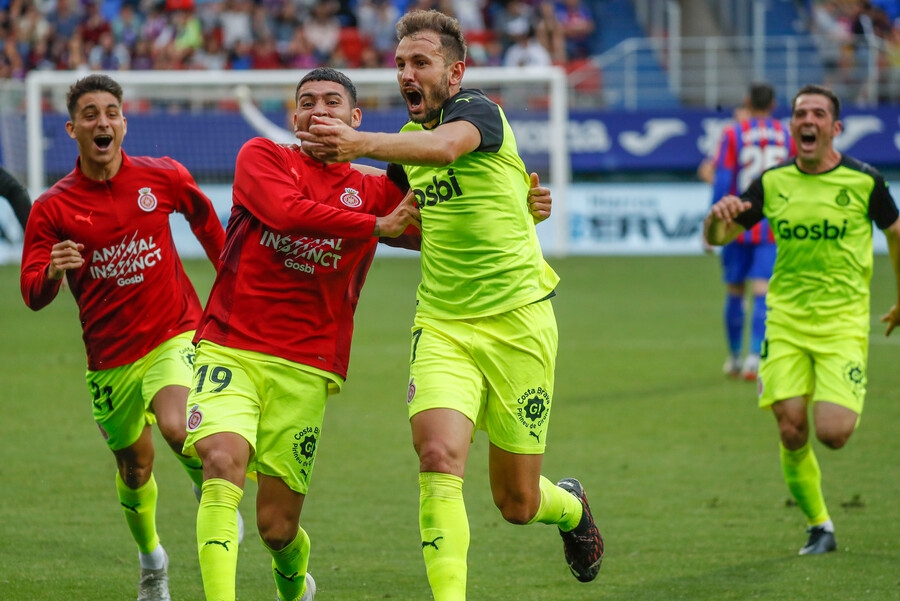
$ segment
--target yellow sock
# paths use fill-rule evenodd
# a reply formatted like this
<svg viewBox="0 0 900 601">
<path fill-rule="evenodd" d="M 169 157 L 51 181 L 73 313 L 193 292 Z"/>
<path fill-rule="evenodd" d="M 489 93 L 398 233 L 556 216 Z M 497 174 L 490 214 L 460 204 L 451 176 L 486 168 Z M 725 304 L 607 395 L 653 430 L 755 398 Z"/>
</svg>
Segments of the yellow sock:
<svg viewBox="0 0 900 601">
<path fill-rule="evenodd" d="M 580 521 L 583 511 L 582 503 L 573 495 L 541 475 L 540 480 L 541 501 L 537 512 L 529 523 L 535 523 L 556 524 L 563 532 L 568 532 L 575 528 Z"/>
<path fill-rule="evenodd" d="M 467 552 L 469 544 L 469 528 L 462 491 L 463 479 L 452 475 L 432 472 L 419 473 L 420 499 L 419 524 L 426 570 L 434 601 L 464 601 L 466 593 L 467 562 Z"/>
<path fill-rule="evenodd" d="M 202 463 L 199 457 L 191 457 L 183 455 L 179 453 L 175 453 L 176 457 L 182 465 L 184 469 L 193 483 L 198 488 L 202 488 L 203 480 Z"/>
<path fill-rule="evenodd" d="M 805 446 L 795 451 L 791 451 L 780 445 L 782 467 L 785 480 L 791 493 L 806 517 L 807 523 L 811 526 L 822 524 L 830 519 L 824 499 L 821 486 L 821 473 L 812 445 L 808 441 Z"/>
<path fill-rule="evenodd" d="M 123 510 L 127 524 L 140 552 L 144 554 L 149 554 L 159 545 L 159 539 L 155 522 L 158 493 L 158 488 L 152 473 L 147 483 L 137 489 L 131 489 L 126 485 L 117 470 L 116 475 L 116 486 L 119 500 Z"/>
<path fill-rule="evenodd" d="M 274 550 L 263 544 L 273 557 L 272 564 L 273 574 L 279 597 L 282 601 L 294 601 L 300 598 L 305 592 L 306 575 L 310 553 L 310 539 L 302 527 L 293 541 L 281 550 Z"/>
<path fill-rule="evenodd" d="M 238 538 L 237 509 L 243 494 L 242 489 L 227 480 L 221 479 L 210 479 L 203 483 L 202 493 L 197 516 L 197 539 L 200 565 L 205 594 L 207 601 L 234 601 L 238 553 Z"/>
</svg>

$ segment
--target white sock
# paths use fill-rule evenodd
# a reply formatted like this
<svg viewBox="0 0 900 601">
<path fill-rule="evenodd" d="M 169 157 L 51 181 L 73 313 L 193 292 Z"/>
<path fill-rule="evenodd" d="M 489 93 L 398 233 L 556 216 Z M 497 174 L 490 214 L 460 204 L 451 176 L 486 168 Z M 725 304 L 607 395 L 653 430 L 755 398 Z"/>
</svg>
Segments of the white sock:
<svg viewBox="0 0 900 601">
<path fill-rule="evenodd" d="M 150 554 L 139 553 L 140 564 L 142 569 L 149 569 L 156 570 L 165 568 L 166 554 L 161 544 L 159 544 Z"/>
</svg>

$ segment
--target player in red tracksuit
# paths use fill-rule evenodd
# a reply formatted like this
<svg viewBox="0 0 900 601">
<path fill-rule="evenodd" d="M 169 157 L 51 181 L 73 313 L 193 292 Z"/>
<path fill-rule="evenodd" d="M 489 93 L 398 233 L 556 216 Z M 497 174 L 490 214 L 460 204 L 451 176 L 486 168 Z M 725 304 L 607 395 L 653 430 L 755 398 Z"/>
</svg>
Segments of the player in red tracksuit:
<svg viewBox="0 0 900 601">
<path fill-rule="evenodd" d="M 198 454 L 204 464 L 203 492 L 197 519 L 197 541 L 206 599 L 234 600 L 238 545 L 235 511 L 242 496 L 246 472 L 257 473 L 257 525 L 262 541 L 273 558 L 273 575 L 280 600 L 313 599 L 316 584 L 306 572 L 310 540 L 298 522 L 312 471 L 328 393 L 338 393 L 347 373 L 354 311 L 380 236 L 400 236 L 419 216 L 412 196 L 407 197 L 386 175 L 363 174 L 348 163 L 325 164 L 309 157 L 296 145 L 285 146 L 256 137 L 242 147 L 236 161 L 232 208 L 221 264 L 196 336 L 195 382 L 188 403 L 188 435 L 184 452 Z M 294 128 L 305 128 L 313 114 L 329 114 L 359 125 L 355 86 L 344 75 L 331 69 L 317 69 L 306 75 L 297 88 Z"/>
<path fill-rule="evenodd" d="M 87 381 L 92 397 L 94 418 L 117 462 L 116 487 L 125 518 L 139 551 L 141 570 L 138 600 L 168 601 L 167 555 L 159 541 L 155 523 L 157 487 L 152 473 L 154 452 L 150 425 L 156 422 L 162 434 L 196 484 L 202 483 L 199 459 L 180 455 L 185 436 L 186 399 L 191 382 L 194 349 L 191 340 L 202 310 L 200 300 L 187 277 L 173 242 L 169 221 L 171 213 L 183 213 L 213 265 L 217 265 L 226 235 L 212 205 L 183 166 L 169 158 L 130 157 L 120 148 L 127 129 L 122 109 L 122 87 L 106 75 L 92 74 L 76 82 L 69 90 L 67 132 L 78 143 L 79 155 L 75 169 L 36 200 L 26 226 L 20 281 L 25 304 L 37 311 L 55 299 L 65 277 L 78 306 L 88 364 Z"/>
</svg>

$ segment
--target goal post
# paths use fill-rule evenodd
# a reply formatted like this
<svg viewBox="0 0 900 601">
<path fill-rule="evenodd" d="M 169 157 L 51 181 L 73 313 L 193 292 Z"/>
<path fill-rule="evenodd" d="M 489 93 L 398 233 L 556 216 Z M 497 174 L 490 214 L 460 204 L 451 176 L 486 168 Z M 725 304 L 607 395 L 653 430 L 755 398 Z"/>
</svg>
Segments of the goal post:
<svg viewBox="0 0 900 601">
<path fill-rule="evenodd" d="M 121 71 L 108 74 L 124 87 L 124 113 L 130 125 L 123 147 L 132 155 L 171 156 L 186 165 L 204 190 L 206 185 L 231 186 L 233 175 L 233 160 L 242 143 L 253 136 L 265 136 L 282 142 L 290 135 L 288 119 L 293 110 L 296 85 L 307 71 L 291 70 L 226 71 Z M 541 183 L 552 189 L 553 217 L 538 228 L 547 255 L 565 255 L 568 226 L 565 198 L 571 175 L 568 147 L 568 86 L 564 70 L 558 67 L 532 68 L 473 67 L 466 70 L 463 87 L 482 89 L 502 106 L 516 135 L 519 150 L 527 169 L 541 174 Z M 25 148 L 3 148 L 3 152 L 27 157 L 27 185 L 33 196 L 41 193 L 73 168 L 77 147 L 65 134 L 64 124 L 68 117 L 64 100 L 69 87 L 88 72 L 74 71 L 30 71 L 25 82 Z M 363 120 L 361 131 L 397 131 L 408 118 L 393 69 L 341 69 L 356 84 Z"/>
</svg>

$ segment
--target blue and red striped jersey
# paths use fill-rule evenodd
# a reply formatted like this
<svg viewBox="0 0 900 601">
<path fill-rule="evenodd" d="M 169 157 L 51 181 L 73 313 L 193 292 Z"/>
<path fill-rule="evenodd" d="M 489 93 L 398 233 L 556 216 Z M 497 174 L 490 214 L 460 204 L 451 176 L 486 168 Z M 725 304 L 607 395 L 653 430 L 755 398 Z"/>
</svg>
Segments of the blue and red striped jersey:
<svg viewBox="0 0 900 601">
<path fill-rule="evenodd" d="M 789 157 L 796 154 L 796 147 L 787 129 L 779 120 L 769 117 L 763 118 L 751 117 L 735 123 L 724 128 L 715 161 L 716 166 L 712 201 L 715 202 L 726 195 L 739 195 L 764 171 L 780 163 Z M 735 242 L 747 244 L 772 244 L 776 241 L 767 221 L 765 219 L 737 238 Z"/>
</svg>

